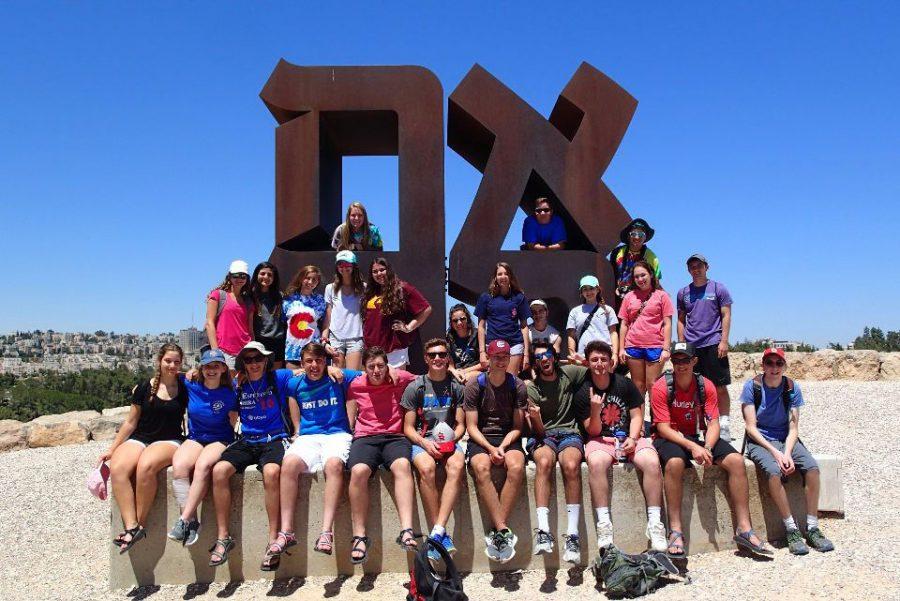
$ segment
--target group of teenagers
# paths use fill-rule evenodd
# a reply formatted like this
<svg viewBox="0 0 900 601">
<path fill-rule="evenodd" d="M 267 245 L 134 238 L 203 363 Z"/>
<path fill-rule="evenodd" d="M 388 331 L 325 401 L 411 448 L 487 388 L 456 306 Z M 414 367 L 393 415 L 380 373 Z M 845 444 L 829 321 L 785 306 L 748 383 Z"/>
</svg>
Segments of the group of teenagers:
<svg viewBox="0 0 900 601">
<path fill-rule="evenodd" d="M 613 305 L 606 304 L 596 275 L 587 274 L 578 281 L 579 303 L 570 311 L 564 333 L 549 324 L 549 306 L 543 299 L 528 300 L 509 264 L 498 262 L 472 316 L 463 303 L 450 308 L 446 336 L 421 343 L 426 374 L 408 372 L 410 347 L 432 307 L 415 287 L 397 276 L 386 258 L 375 258 L 363 278 L 355 251 L 381 249 L 381 238 L 361 203 L 352 203 L 334 234 L 335 272 L 321 295 L 322 272 L 315 266 L 302 267 L 282 292 L 277 267 L 262 261 L 251 274 L 246 261 L 233 260 L 222 284 L 208 294 L 206 328 L 211 345 L 202 352 L 198 368 L 184 372 L 182 349 L 166 343 L 156 355 L 154 376 L 133 389 L 131 411 L 102 460 L 109 461 L 111 484 L 125 530 L 113 540 L 123 554 L 146 536 L 145 523 L 157 491 L 157 472 L 173 466 L 173 491 L 180 513 L 167 536 L 189 546 L 199 537 L 198 507 L 212 486 L 217 532 L 208 563 L 223 565 L 236 544 L 230 532 L 231 476 L 255 464 L 262 473 L 269 533 L 260 569 L 277 570 L 283 553 L 298 543 L 294 528 L 300 474 L 322 472 L 326 481 L 321 530 L 312 550 L 330 555 L 335 551 L 334 526 L 336 508 L 347 477 L 351 515 L 350 562 L 365 563 L 373 543 L 367 535 L 369 478 L 380 468 L 391 471 L 400 529 L 395 543 L 409 552 L 419 547 L 413 528 L 416 481 L 432 539 L 452 554 L 457 549 L 446 527 L 469 469 L 491 528 L 484 540 L 487 557 L 502 564 L 515 556 L 518 538 L 508 524 L 524 483 L 526 458 L 534 462 L 535 525 L 532 552 L 552 554 L 556 541 L 549 522 L 551 489 L 558 463 L 564 483 L 567 525 L 562 547 L 564 561 L 580 563 L 581 462 L 587 462 L 598 548 L 614 544 L 607 474 L 612 465 L 626 462 L 641 471 L 650 548 L 678 557 L 686 552 L 681 513 L 683 473 L 693 465 L 718 465 L 726 471 L 737 546 L 754 555 L 772 555 L 772 550 L 752 529 L 744 456 L 730 444 L 728 340 L 732 299 L 725 285 L 707 278 L 708 262 L 702 254 L 691 255 L 685 264 L 692 281 L 677 292 L 676 342 L 672 342 L 673 303 L 661 285 L 659 260 L 646 245 L 655 232 L 644 219 L 634 219 L 621 233 L 622 244 L 609 255 L 616 280 Z M 789 550 L 797 554 L 834 549 L 817 524 L 819 467 L 798 436 L 801 387 L 785 375 L 785 353 L 772 347 L 763 353 L 762 374 L 745 383 L 741 395 L 747 454 L 762 471 L 786 527 Z M 565 228 L 546 199 L 537 199 L 523 227 L 523 246 L 532 251 L 553 251 L 565 248 Z M 794 471 L 803 473 L 807 507 L 805 529 L 794 522 L 783 483 Z M 506 470 L 499 491 L 491 479 L 492 467 Z M 667 500 L 668 533 L 661 516 L 663 493 Z M 668 359 L 673 371 L 660 372 Z M 439 487 L 438 469 L 447 475 Z"/>
</svg>

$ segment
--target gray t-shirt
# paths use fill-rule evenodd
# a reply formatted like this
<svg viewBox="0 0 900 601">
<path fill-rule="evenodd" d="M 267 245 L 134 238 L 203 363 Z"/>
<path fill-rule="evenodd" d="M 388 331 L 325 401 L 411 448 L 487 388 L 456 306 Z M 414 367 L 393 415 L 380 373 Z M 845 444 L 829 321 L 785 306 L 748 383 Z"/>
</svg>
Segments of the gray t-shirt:
<svg viewBox="0 0 900 601">
<path fill-rule="evenodd" d="M 557 329 L 548 323 L 546 327 L 543 331 L 538 331 L 535 326 L 532 324 L 528 326 L 530 335 L 530 339 L 532 343 L 538 340 L 548 340 L 550 344 L 554 344 L 560 339 L 560 335 Z"/>
<path fill-rule="evenodd" d="M 286 331 L 286 325 L 281 318 L 282 298 L 281 294 L 268 294 L 260 298 L 260 302 L 257 307 L 257 311 L 254 315 L 254 338 L 258 340 L 262 339 L 267 341 L 274 340 L 282 340 L 282 346 Z"/>
<path fill-rule="evenodd" d="M 331 319 L 329 329 L 332 336 L 342 340 L 363 337 L 363 324 L 360 312 L 360 299 L 358 295 L 344 294 L 340 288 L 335 292 L 333 283 L 326 286 L 324 296 L 326 304 L 331 307 Z"/>
<path fill-rule="evenodd" d="M 449 376 L 444 381 L 434 381 L 425 375 L 421 375 L 411 382 L 404 391 L 400 403 L 403 408 L 409 411 L 423 411 L 416 421 L 416 430 L 421 433 L 423 425 L 425 426 L 424 438 L 429 438 L 435 426 L 441 422 L 445 422 L 451 429 L 456 427 L 456 409 L 462 405 L 464 392 L 463 386 Z"/>
<path fill-rule="evenodd" d="M 592 341 L 599 340 L 611 345 L 610 327 L 617 325 L 618 321 L 614 309 L 608 305 L 603 305 L 596 311 L 583 335 L 578 341 L 577 352 L 583 355 L 585 347 Z M 595 305 L 583 304 L 572 309 L 569 314 L 566 327 L 567 330 L 573 330 L 576 338 Z"/>
</svg>

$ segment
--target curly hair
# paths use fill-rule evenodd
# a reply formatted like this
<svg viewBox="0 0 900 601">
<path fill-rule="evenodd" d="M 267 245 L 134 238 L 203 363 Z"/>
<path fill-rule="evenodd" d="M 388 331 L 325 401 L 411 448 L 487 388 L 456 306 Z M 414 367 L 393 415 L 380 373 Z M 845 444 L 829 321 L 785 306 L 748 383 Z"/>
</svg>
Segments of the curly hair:
<svg viewBox="0 0 900 601">
<path fill-rule="evenodd" d="M 511 265 L 505 262 L 498 262 L 495 267 L 495 270 L 489 285 L 489 292 L 492 297 L 500 296 L 501 294 L 499 285 L 497 282 L 497 272 L 501 267 L 505 270 L 509 280 L 510 295 L 512 295 L 523 292 L 523 291 L 511 267 Z"/>
<path fill-rule="evenodd" d="M 320 284 L 322 277 L 321 271 L 316 265 L 308 265 L 299 269 L 297 273 L 288 285 L 285 291 L 285 296 L 290 296 L 301 291 L 303 281 L 309 274 L 317 274 Z"/>
<path fill-rule="evenodd" d="M 363 307 L 367 307 L 370 301 L 376 297 L 381 297 L 381 305 L 380 310 L 383 315 L 388 316 L 402 312 L 405 306 L 405 300 L 401 282 L 385 257 L 378 257 L 372 261 L 369 271 L 369 275 L 364 298 L 362 303 Z M 386 270 L 384 287 L 377 283 L 372 275 L 372 268 L 376 265 L 382 265 Z"/>
</svg>

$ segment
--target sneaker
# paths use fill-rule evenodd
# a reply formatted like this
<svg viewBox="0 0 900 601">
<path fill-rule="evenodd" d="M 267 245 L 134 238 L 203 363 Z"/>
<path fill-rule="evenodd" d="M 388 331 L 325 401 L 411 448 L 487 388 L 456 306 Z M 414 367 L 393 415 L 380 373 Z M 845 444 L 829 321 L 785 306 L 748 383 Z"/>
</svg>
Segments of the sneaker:
<svg viewBox="0 0 900 601">
<path fill-rule="evenodd" d="M 729 416 L 720 416 L 719 421 L 720 429 L 720 433 L 719 438 L 725 442 L 730 443 L 732 439 L 730 431 L 730 421 Z"/>
<path fill-rule="evenodd" d="M 200 522 L 195 519 L 187 522 L 186 534 L 184 539 L 184 546 L 190 546 L 196 543 L 199 537 Z"/>
<path fill-rule="evenodd" d="M 449 535 L 445 533 L 442 538 L 442 543 L 446 551 L 452 556 L 458 551 L 452 539 Z"/>
<path fill-rule="evenodd" d="M 597 530 L 597 544 L 600 549 L 608 546 L 613 545 L 613 525 L 609 522 L 598 522 L 596 526 Z"/>
<path fill-rule="evenodd" d="M 500 551 L 496 545 L 500 543 L 505 546 L 505 540 L 501 537 L 498 538 L 498 532 L 492 528 L 484 538 L 486 546 L 485 553 L 491 561 L 499 561 Z"/>
<path fill-rule="evenodd" d="M 799 529 L 794 528 L 787 530 L 787 534 L 786 536 L 789 550 L 791 554 L 798 555 L 805 555 L 809 553 L 809 549 L 805 542 Z"/>
<path fill-rule="evenodd" d="M 648 522 L 645 533 L 650 542 L 651 550 L 659 552 L 665 552 L 668 548 L 668 543 L 666 537 L 666 530 L 664 525 L 658 521 L 653 522 Z"/>
<path fill-rule="evenodd" d="M 441 556 L 437 550 L 429 544 L 429 548 L 427 554 L 428 559 L 436 562 L 441 560 Z M 443 546 L 443 536 L 429 536 L 430 540 L 439 545 Z"/>
<path fill-rule="evenodd" d="M 169 539 L 180 542 L 184 542 L 186 537 L 187 528 L 187 524 L 184 520 L 179 517 L 176 521 L 174 525 L 167 535 Z"/>
<path fill-rule="evenodd" d="M 826 552 L 834 550 L 834 546 L 832 542 L 824 536 L 820 529 L 817 527 L 809 529 L 806 534 L 806 539 L 811 547 L 820 552 Z"/>
<path fill-rule="evenodd" d="M 565 550 L 563 556 L 564 561 L 575 564 L 579 563 L 581 555 L 580 540 L 578 535 L 565 535 Z"/>
<path fill-rule="evenodd" d="M 533 548 L 533 554 L 538 555 L 542 553 L 552 553 L 555 539 L 550 533 L 540 529 L 535 529 Z"/>
<path fill-rule="evenodd" d="M 515 555 L 515 547 L 518 541 L 517 536 L 509 529 L 507 528 L 497 533 L 495 538 L 495 546 L 497 546 L 499 553 L 498 562 L 505 563 L 512 559 Z M 503 542 L 501 547 L 496 538 L 500 538 Z"/>
</svg>

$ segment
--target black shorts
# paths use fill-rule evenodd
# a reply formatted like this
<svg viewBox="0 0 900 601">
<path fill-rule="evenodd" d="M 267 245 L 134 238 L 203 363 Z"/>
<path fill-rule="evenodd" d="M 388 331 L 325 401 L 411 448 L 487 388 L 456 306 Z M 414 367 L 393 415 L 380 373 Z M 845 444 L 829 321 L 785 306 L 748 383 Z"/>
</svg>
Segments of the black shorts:
<svg viewBox="0 0 900 601">
<path fill-rule="evenodd" d="M 724 358 L 718 358 L 718 344 L 696 348 L 695 352 L 698 359 L 695 369 L 695 371 L 708 379 L 716 386 L 724 386 L 731 383 L 730 366 L 727 354 Z"/>
<path fill-rule="evenodd" d="M 466 456 L 467 460 L 471 460 L 472 457 L 479 454 L 488 454 L 488 450 L 470 438 L 467 443 Z M 491 446 L 499 446 L 502 442 L 506 435 L 484 435 Z M 520 437 L 506 448 L 506 452 L 515 451 L 525 454 Z"/>
<path fill-rule="evenodd" d="M 394 434 L 377 434 L 353 439 L 350 448 L 347 464 L 347 469 L 351 469 L 357 464 L 363 464 L 367 466 L 374 472 L 381 465 L 387 470 L 395 460 L 403 458 L 410 460 L 412 450 L 410 441 L 404 435 Z"/>
<path fill-rule="evenodd" d="M 260 472 L 265 464 L 274 463 L 280 465 L 289 442 L 287 438 L 265 442 L 253 443 L 241 439 L 234 442 L 223 451 L 220 460 L 229 462 L 234 466 L 237 472 L 242 472 L 249 466 L 255 463 Z"/>
<path fill-rule="evenodd" d="M 659 456 L 663 468 L 670 459 L 676 458 L 680 458 L 684 460 L 686 467 L 692 467 L 692 455 L 687 449 L 673 442 L 660 438 L 654 440 L 653 445 Z M 711 451 L 714 463 L 717 463 L 729 455 L 739 453 L 728 443 L 720 439 L 718 439 Z M 698 436 L 687 436 L 688 439 L 699 444 L 704 445 Z"/>
</svg>

